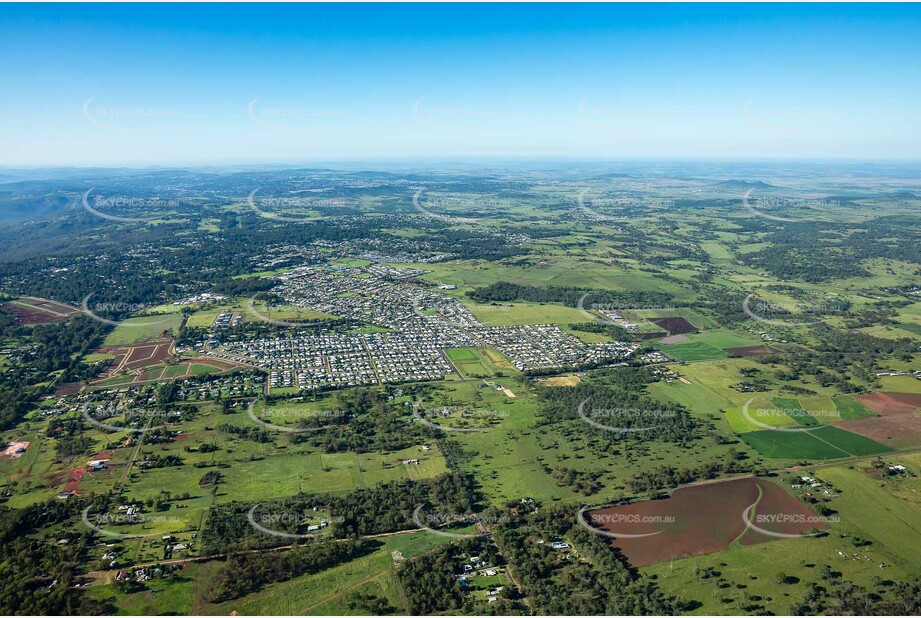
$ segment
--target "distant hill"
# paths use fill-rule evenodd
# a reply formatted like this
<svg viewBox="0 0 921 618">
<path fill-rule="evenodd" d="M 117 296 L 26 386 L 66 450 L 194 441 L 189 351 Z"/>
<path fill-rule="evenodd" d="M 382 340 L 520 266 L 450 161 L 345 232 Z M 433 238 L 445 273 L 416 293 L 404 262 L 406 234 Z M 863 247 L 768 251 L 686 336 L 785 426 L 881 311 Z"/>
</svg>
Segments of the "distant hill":
<svg viewBox="0 0 921 618">
<path fill-rule="evenodd" d="M 736 179 L 730 179 L 714 184 L 718 187 L 736 189 L 774 189 L 779 187 L 760 181 L 748 181 Z"/>
<path fill-rule="evenodd" d="M 50 192 L 44 195 L 23 195 L 18 193 L 0 190 L 0 224 L 29 220 L 37 220 L 58 214 L 74 207 L 73 201 L 66 196 Z"/>
</svg>

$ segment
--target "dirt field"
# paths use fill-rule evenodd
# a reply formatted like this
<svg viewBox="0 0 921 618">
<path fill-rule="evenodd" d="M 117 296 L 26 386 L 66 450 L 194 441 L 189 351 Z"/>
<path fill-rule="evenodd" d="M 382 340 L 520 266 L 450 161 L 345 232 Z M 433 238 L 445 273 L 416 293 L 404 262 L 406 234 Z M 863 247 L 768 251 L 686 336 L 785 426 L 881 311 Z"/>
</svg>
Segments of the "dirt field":
<svg viewBox="0 0 921 618">
<path fill-rule="evenodd" d="M 753 345 L 755 346 L 750 346 L 730 348 L 726 348 L 723 350 L 732 356 L 744 357 L 772 354 L 778 354 L 781 351 L 766 345 Z"/>
<path fill-rule="evenodd" d="M 870 394 L 855 396 L 861 403 L 880 416 L 847 420 L 835 424 L 835 426 L 872 439 L 892 448 L 921 446 L 921 414 L 915 412 L 921 405 L 921 394 L 885 392 L 875 392 Z"/>
<path fill-rule="evenodd" d="M 536 382 L 542 386 L 577 386 L 581 381 L 581 377 L 574 375 L 570 375 L 566 376 L 558 376 L 541 379 Z"/>
<path fill-rule="evenodd" d="M 77 308 L 45 299 L 33 297 L 24 297 L 2 304 L 2 309 L 14 314 L 18 323 L 26 325 L 63 322 L 80 312 Z"/>
<path fill-rule="evenodd" d="M 648 321 L 666 330 L 670 335 L 674 335 L 697 332 L 697 328 L 683 317 L 666 317 L 664 318 L 648 318 Z"/>
<path fill-rule="evenodd" d="M 94 386 L 101 386 L 108 380 L 128 376 L 127 380 L 122 379 L 118 380 L 117 386 L 167 380 L 174 380 L 206 373 L 217 375 L 234 371 L 246 366 L 225 360 L 208 357 L 199 358 L 185 358 L 173 364 L 159 363 L 138 365 L 121 371 L 111 369 L 90 383 Z"/>
<path fill-rule="evenodd" d="M 57 385 L 55 391 L 55 395 L 59 396 L 70 395 L 78 393 L 82 388 L 83 384 L 80 382 L 70 382 L 68 383 L 61 383 Z"/>
<path fill-rule="evenodd" d="M 836 427 L 867 437 L 891 448 L 901 448 L 917 446 L 921 445 L 921 415 L 911 412 L 902 414 L 892 414 L 885 416 L 846 420 L 835 424 Z"/>
<path fill-rule="evenodd" d="M 657 534 L 636 538 L 621 537 L 611 541 L 612 546 L 619 549 L 631 566 L 643 566 L 690 556 L 723 551 L 736 539 L 747 545 L 772 540 L 776 538 L 748 528 L 743 520 L 743 514 L 750 505 L 757 503 L 749 518 L 759 527 L 774 533 L 796 534 L 824 526 L 815 522 L 812 512 L 802 503 L 775 484 L 761 479 L 746 478 L 679 489 L 668 499 L 635 503 L 586 513 L 586 519 L 598 528 L 609 532 L 635 535 L 653 533 Z M 803 519 L 809 522 L 793 521 L 764 523 L 760 518 L 774 515 L 789 519 Z"/>
<path fill-rule="evenodd" d="M 894 414 L 904 414 L 912 412 L 921 406 L 921 394 L 904 393 L 884 392 L 879 391 L 873 393 L 855 396 L 862 404 L 872 411 L 882 416 L 886 416 Z"/>
<path fill-rule="evenodd" d="M 665 344 L 671 344 L 684 342 L 690 339 L 685 335 L 678 335 L 672 335 L 664 338 L 659 342 Z"/>
<path fill-rule="evenodd" d="M 112 377 L 126 371 L 141 370 L 148 367 L 160 364 L 167 360 L 171 355 L 172 342 L 127 347 L 115 346 L 102 348 L 97 352 L 111 354 L 115 357 L 113 363 L 100 377 L 97 381 Z"/>
<path fill-rule="evenodd" d="M 132 347 L 124 360 L 123 369 L 139 369 L 162 363 L 170 357 L 171 351 L 172 343 L 163 343 L 159 344 L 144 345 Z"/>
</svg>

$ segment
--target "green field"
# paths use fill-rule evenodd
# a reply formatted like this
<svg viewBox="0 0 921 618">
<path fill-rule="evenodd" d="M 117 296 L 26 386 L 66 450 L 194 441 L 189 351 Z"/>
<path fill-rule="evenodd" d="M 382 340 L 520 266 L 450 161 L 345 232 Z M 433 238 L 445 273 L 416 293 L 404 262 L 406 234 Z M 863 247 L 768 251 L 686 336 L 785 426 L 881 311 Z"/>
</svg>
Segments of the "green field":
<svg viewBox="0 0 921 618">
<path fill-rule="evenodd" d="M 875 416 L 875 414 L 851 396 L 838 396 L 831 399 L 838 410 L 842 420 L 847 420 Z"/>
<path fill-rule="evenodd" d="M 826 426 L 814 430 L 802 431 L 780 431 L 768 430 L 752 431 L 741 435 L 742 439 L 765 457 L 776 459 L 816 460 L 826 460 L 859 455 L 865 455 L 889 452 L 891 449 L 865 437 L 830 426 Z"/>
<path fill-rule="evenodd" d="M 103 346 L 120 346 L 131 345 L 160 338 L 161 333 L 168 330 L 174 334 L 178 332 L 184 318 L 181 313 L 169 313 L 171 314 L 153 315 L 144 317 L 130 318 L 119 322 L 113 331 L 106 336 Z"/>
<path fill-rule="evenodd" d="M 661 346 L 662 351 L 675 358 L 681 361 L 696 361 L 729 357 L 727 353 L 721 349 L 704 342 L 690 342 L 665 345 Z"/>
<path fill-rule="evenodd" d="M 462 375 L 466 379 L 470 379 L 499 376 L 517 372 L 511 364 L 495 350 L 487 349 L 463 348 L 449 349 L 445 351 L 446 356 Z"/>
<path fill-rule="evenodd" d="M 705 344 L 720 349 L 760 345 L 764 343 L 758 335 L 738 331 L 720 330 L 688 334 L 689 343 L 698 343 Z M 678 345 L 685 345 L 683 344 L 677 344 L 666 347 L 666 350 L 671 350 Z"/>
</svg>

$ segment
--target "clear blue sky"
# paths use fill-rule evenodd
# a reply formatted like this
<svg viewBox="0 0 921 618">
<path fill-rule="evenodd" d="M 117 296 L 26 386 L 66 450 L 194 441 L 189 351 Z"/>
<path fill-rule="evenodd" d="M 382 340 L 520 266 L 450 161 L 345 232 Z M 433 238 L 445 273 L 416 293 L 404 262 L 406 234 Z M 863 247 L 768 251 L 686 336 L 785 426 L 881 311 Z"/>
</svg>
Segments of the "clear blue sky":
<svg viewBox="0 0 921 618">
<path fill-rule="evenodd" d="M 490 157 L 612 158 L 921 158 L 921 5 L 417 5 L 102 5 L 3 5 L 0 9 L 0 165 L 123 165 Z"/>
</svg>

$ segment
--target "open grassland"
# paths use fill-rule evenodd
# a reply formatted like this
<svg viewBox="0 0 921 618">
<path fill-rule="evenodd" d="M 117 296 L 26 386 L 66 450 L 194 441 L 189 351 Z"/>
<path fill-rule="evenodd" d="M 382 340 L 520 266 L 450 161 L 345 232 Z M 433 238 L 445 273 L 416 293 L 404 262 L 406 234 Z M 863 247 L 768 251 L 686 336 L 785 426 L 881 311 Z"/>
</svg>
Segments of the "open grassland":
<svg viewBox="0 0 921 618">
<path fill-rule="evenodd" d="M 231 465 L 233 472 L 225 474 L 217 497 L 220 501 L 236 499 L 247 500 L 281 498 L 301 492 L 312 493 L 340 493 L 393 480 L 431 478 L 446 472 L 444 459 L 433 443 L 430 451 L 425 452 L 417 446 L 398 451 L 366 453 L 322 453 L 304 449 L 281 449 L 270 444 L 247 444 L 240 440 L 220 440 L 216 443 L 223 446 L 222 450 L 212 454 L 211 461 Z M 128 495 L 142 497 L 160 490 L 164 483 L 178 491 L 196 489 L 200 480 L 208 470 L 189 466 L 182 466 L 169 470 L 159 469 L 142 472 L 131 484 Z M 160 453 L 177 452 L 177 447 L 157 449 Z M 418 459 L 419 464 L 404 464 L 403 460 Z"/>
<path fill-rule="evenodd" d="M 910 376 L 889 376 L 880 378 L 881 387 L 879 390 L 886 392 L 897 392 L 921 394 L 921 380 Z"/>
<path fill-rule="evenodd" d="M 183 319 L 182 313 L 171 313 L 173 314 L 154 315 L 127 319 L 120 321 L 113 331 L 106 336 L 103 346 L 125 346 L 152 340 L 159 339 L 164 332 L 178 333 Z"/>
<path fill-rule="evenodd" d="M 551 260 L 546 260 L 541 256 L 534 256 L 532 263 L 526 266 L 512 266 L 505 264 L 491 264 L 478 260 L 454 261 L 450 263 L 420 264 L 407 264 L 403 266 L 433 270 L 424 278 L 436 283 L 457 285 L 460 292 L 502 281 L 541 287 L 551 286 L 592 288 L 616 290 L 652 290 L 675 293 L 683 292 L 680 287 L 656 277 L 650 273 L 639 270 L 637 262 L 625 259 L 622 265 L 614 266 L 608 261 L 597 259 L 589 259 L 566 256 L 555 257 Z"/>
<path fill-rule="evenodd" d="M 702 415 L 702 420 L 714 424 L 714 430 L 727 438 L 724 444 L 717 444 L 711 440 L 699 440 L 680 450 L 663 443 L 651 442 L 639 446 L 626 444 L 615 453 L 595 453 L 590 445 L 590 433 L 580 432 L 582 422 L 577 420 L 537 427 L 533 426 L 537 418 L 536 404 L 531 402 L 532 395 L 523 395 L 519 387 L 519 397 L 505 409 L 509 410 L 499 424 L 482 431 L 452 435 L 450 439 L 460 444 L 465 455 L 460 464 L 462 470 L 474 475 L 490 503 L 498 505 L 527 496 L 542 502 L 563 502 L 574 505 L 611 502 L 629 494 L 626 484 L 642 467 L 674 466 L 679 468 L 696 466 L 725 457 L 730 448 L 746 454 L 747 448 L 744 443 L 733 443 L 728 425 L 721 424 L 718 416 Z M 599 474 L 600 490 L 588 497 L 558 483 L 550 474 L 556 467 Z"/>
<path fill-rule="evenodd" d="M 855 527 L 857 535 L 874 541 L 873 547 L 878 547 L 888 558 L 887 562 L 908 569 L 918 569 L 921 565 L 921 523 L 917 514 L 921 506 L 921 482 L 917 476 L 880 478 L 869 474 L 859 466 L 847 467 L 826 467 L 816 473 L 817 477 L 833 485 L 840 495 L 833 499 L 832 506 L 839 512 L 841 519 Z M 911 470 L 919 470 L 921 459 L 917 454 L 886 457 L 887 465 L 901 463 Z"/>
</svg>

